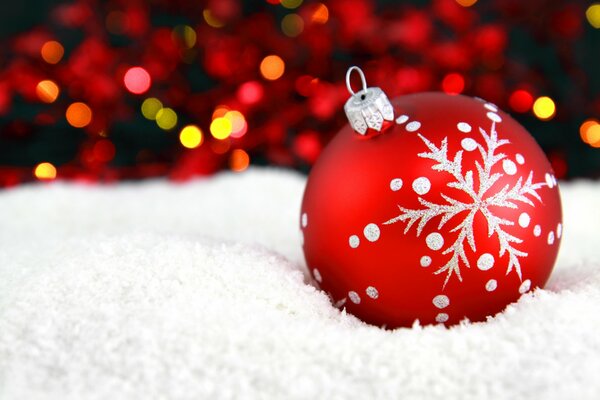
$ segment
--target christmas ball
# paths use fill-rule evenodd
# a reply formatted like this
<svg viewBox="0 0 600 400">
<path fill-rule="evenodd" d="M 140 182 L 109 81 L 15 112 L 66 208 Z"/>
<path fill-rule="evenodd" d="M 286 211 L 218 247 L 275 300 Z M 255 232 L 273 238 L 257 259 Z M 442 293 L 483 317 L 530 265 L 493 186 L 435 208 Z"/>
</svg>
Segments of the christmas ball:
<svg viewBox="0 0 600 400">
<path fill-rule="evenodd" d="M 390 328 L 412 325 L 417 319 L 421 324 L 440 323 L 451 325 L 463 320 L 480 321 L 499 312 L 522 295 L 546 284 L 556 259 L 562 234 L 561 202 L 556 179 L 546 157 L 535 141 L 521 125 L 493 104 L 480 99 L 439 93 L 424 93 L 403 96 L 390 102 L 378 88 L 367 88 L 363 80 L 363 90 L 350 98 L 346 111 L 351 122 L 336 135 L 317 161 L 309 176 L 301 208 L 300 222 L 305 259 L 314 279 L 338 307 L 343 307 L 365 322 Z"/>
</svg>

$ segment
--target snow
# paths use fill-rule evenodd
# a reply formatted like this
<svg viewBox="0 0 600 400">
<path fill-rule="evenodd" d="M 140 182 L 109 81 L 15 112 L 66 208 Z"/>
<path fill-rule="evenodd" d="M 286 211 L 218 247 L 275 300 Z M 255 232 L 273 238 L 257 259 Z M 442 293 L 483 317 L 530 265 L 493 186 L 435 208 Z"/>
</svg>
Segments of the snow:
<svg viewBox="0 0 600 400">
<path fill-rule="evenodd" d="M 600 224 L 600 184 L 587 182 L 561 183 L 565 217 L 562 248 L 557 266 L 547 289 L 529 293 L 487 323 L 465 324 L 448 329 L 437 325 L 388 331 L 365 324 L 331 306 L 326 296 L 307 283 L 301 248 L 299 208 L 305 179 L 295 173 L 270 169 L 254 169 L 240 175 L 228 174 L 184 184 L 156 181 L 105 186 L 84 186 L 60 183 L 25 186 L 0 193 L 0 399 L 136 399 L 263 398 L 310 399 L 378 398 L 509 399 L 596 399 L 600 397 L 600 256 L 597 229 Z"/>
</svg>

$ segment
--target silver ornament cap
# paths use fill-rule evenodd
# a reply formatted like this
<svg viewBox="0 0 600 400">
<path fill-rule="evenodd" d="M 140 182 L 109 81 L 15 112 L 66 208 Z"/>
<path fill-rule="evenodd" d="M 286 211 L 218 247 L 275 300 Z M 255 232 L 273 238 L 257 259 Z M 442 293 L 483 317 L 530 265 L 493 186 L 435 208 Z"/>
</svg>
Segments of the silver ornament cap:
<svg viewBox="0 0 600 400">
<path fill-rule="evenodd" d="M 346 76 L 346 86 L 351 95 L 344 106 L 344 110 L 351 126 L 357 132 L 362 135 L 366 135 L 367 129 L 370 128 L 377 131 L 381 131 L 384 121 L 393 121 L 394 117 L 394 113 L 393 108 L 386 94 L 378 87 L 367 87 L 365 76 L 362 70 L 358 66 L 353 66 L 348 69 Z M 350 82 L 350 78 L 353 71 L 357 71 L 361 79 L 362 86 L 362 90 L 356 93 L 352 89 Z"/>
</svg>

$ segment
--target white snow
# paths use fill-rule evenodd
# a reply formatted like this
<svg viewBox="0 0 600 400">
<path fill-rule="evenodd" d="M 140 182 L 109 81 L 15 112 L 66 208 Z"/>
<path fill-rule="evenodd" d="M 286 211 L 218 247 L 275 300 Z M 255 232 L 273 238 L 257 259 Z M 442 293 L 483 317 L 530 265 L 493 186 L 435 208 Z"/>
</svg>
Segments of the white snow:
<svg viewBox="0 0 600 400">
<path fill-rule="evenodd" d="M 600 235 L 600 185 L 593 183 L 561 184 L 565 216 L 562 248 L 557 266 L 547 289 L 525 294 L 519 302 L 486 323 L 465 324 L 448 329 L 441 326 L 415 327 L 390 331 L 367 325 L 331 306 L 326 295 L 308 285 L 300 247 L 299 208 L 305 179 L 295 173 L 268 169 L 254 169 L 240 175 L 226 174 L 181 185 L 162 181 L 101 186 L 81 186 L 61 183 L 25 186 L 0 193 L 0 399 L 233 399 L 344 399 L 365 398 L 438 399 L 596 399 L 600 397 Z"/>
</svg>

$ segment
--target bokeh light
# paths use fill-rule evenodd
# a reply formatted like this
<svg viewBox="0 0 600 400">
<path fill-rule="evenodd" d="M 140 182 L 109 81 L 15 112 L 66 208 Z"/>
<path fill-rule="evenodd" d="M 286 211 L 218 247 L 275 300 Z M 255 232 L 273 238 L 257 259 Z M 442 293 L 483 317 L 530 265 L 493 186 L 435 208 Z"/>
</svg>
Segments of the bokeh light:
<svg viewBox="0 0 600 400">
<path fill-rule="evenodd" d="M 230 169 L 235 172 L 241 172 L 247 169 L 250 163 L 250 159 L 248 153 L 242 149 L 235 149 L 230 153 L 229 163 Z"/>
<path fill-rule="evenodd" d="M 166 130 L 171 130 L 176 126 L 178 118 L 176 113 L 173 109 L 166 107 L 168 108 L 161 108 L 156 114 L 155 119 L 157 124 L 161 129 Z"/>
<path fill-rule="evenodd" d="M 82 128 L 90 124 L 92 117 L 92 111 L 88 105 L 82 102 L 75 102 L 68 107 L 66 111 L 66 118 L 69 124 L 77 128 Z"/>
<path fill-rule="evenodd" d="M 275 80 L 279 78 L 283 75 L 285 68 L 285 64 L 283 60 L 279 56 L 275 55 L 269 55 L 263 59 L 260 65 L 260 71 L 262 75 L 265 79 L 271 80 Z"/>
<path fill-rule="evenodd" d="M 64 54 L 64 49 L 62 45 L 58 42 L 53 40 L 45 42 L 41 48 L 41 56 L 46 63 L 53 64 L 57 64 L 62 58 Z"/>
<path fill-rule="evenodd" d="M 464 89 L 465 85 L 465 81 L 462 75 L 458 73 L 449 73 L 443 78 L 441 86 L 443 91 L 448 94 L 460 94 Z"/>
<path fill-rule="evenodd" d="M 512 92 L 509 98 L 509 104 L 512 109 L 517 112 L 523 113 L 528 112 L 531 108 L 533 104 L 533 95 L 526 90 L 523 89 L 519 89 Z"/>
<path fill-rule="evenodd" d="M 322 3 L 318 3 L 311 17 L 311 21 L 314 23 L 320 24 L 324 24 L 328 22 L 329 16 L 329 11 L 326 5 Z"/>
<path fill-rule="evenodd" d="M 42 102 L 49 103 L 53 103 L 58 97 L 60 92 L 59 88 L 56 83 L 51 80 L 42 80 L 37 84 L 36 89 L 36 93 L 38 97 Z"/>
<path fill-rule="evenodd" d="M 180 132 L 179 139 L 181 144 L 185 147 L 191 149 L 195 148 L 201 145 L 203 140 L 203 135 L 201 129 L 195 125 L 186 125 Z"/>
<path fill-rule="evenodd" d="M 230 110 L 230 108 L 228 106 L 224 105 L 218 105 L 213 112 L 212 117 L 213 120 L 220 117 L 224 117 Z"/>
<path fill-rule="evenodd" d="M 231 125 L 231 137 L 235 138 L 239 138 L 245 135 L 247 131 L 247 125 L 246 120 L 243 114 L 238 111 L 233 110 L 227 112 L 223 117 L 230 121 Z"/>
<path fill-rule="evenodd" d="M 586 11 L 586 17 L 591 26 L 597 29 L 600 29 L 600 3 L 596 3 L 589 6 Z"/>
<path fill-rule="evenodd" d="M 146 92 L 150 88 L 151 82 L 151 78 L 148 72 L 144 68 L 140 67 L 133 67 L 128 69 L 124 76 L 123 80 L 126 88 L 132 93 L 137 94 L 141 94 Z"/>
<path fill-rule="evenodd" d="M 95 143 L 92 149 L 92 153 L 95 160 L 105 163 L 113 159 L 115 155 L 116 151 L 114 144 L 110 140 L 106 139 L 101 139 Z"/>
<path fill-rule="evenodd" d="M 172 36 L 175 42 L 180 43 L 184 48 L 189 49 L 195 46 L 197 39 L 197 35 L 195 30 L 191 26 L 185 25 L 178 25 L 173 29 Z"/>
<path fill-rule="evenodd" d="M 479 0 L 456 0 L 456 2 L 460 5 L 464 7 L 469 7 L 475 4 Z"/>
<path fill-rule="evenodd" d="M 151 120 L 155 120 L 157 114 L 163 107 L 161 101 L 156 98 L 151 97 L 144 100 L 141 106 L 141 110 L 142 114 L 146 119 Z"/>
<path fill-rule="evenodd" d="M 595 124 L 588 128 L 586 134 L 588 142 L 591 146 L 596 148 L 600 148 L 600 124 Z"/>
<path fill-rule="evenodd" d="M 290 9 L 294 9 L 299 7 L 302 4 L 303 0 L 280 0 L 281 5 L 286 8 Z"/>
<path fill-rule="evenodd" d="M 598 124 L 597 120 L 593 118 L 589 118 L 591 119 L 586 119 L 580 126 L 579 130 L 581 139 L 584 143 L 588 143 L 589 145 L 588 135 L 587 137 L 588 129 L 591 127 Z"/>
<path fill-rule="evenodd" d="M 256 81 L 250 81 L 244 83 L 240 85 L 237 91 L 237 97 L 240 102 L 246 104 L 250 105 L 258 103 L 262 99 L 264 92 L 262 85 Z"/>
<path fill-rule="evenodd" d="M 286 15 L 282 20 L 281 25 L 282 32 L 287 36 L 290 37 L 295 37 L 302 33 L 304 26 L 304 22 L 302 18 L 297 14 L 294 13 Z"/>
<path fill-rule="evenodd" d="M 34 168 L 34 175 L 37 179 L 42 180 L 51 180 L 55 179 L 57 175 L 57 171 L 55 166 L 48 162 L 43 162 L 39 164 Z"/>
<path fill-rule="evenodd" d="M 213 137 L 220 140 L 224 140 L 230 136 L 232 132 L 232 126 L 231 121 L 224 117 L 216 117 L 212 122 L 210 126 L 210 131 Z"/>
<path fill-rule="evenodd" d="M 536 99 L 533 105 L 533 111 L 536 117 L 541 120 L 548 120 L 554 117 L 556 111 L 556 107 L 554 101 L 549 97 L 545 96 L 541 96 Z"/>
<path fill-rule="evenodd" d="M 203 12 L 203 17 L 206 23 L 210 26 L 214 28 L 219 28 L 224 27 L 225 23 L 214 16 L 210 9 L 204 9 Z"/>
</svg>

